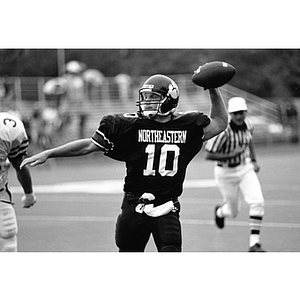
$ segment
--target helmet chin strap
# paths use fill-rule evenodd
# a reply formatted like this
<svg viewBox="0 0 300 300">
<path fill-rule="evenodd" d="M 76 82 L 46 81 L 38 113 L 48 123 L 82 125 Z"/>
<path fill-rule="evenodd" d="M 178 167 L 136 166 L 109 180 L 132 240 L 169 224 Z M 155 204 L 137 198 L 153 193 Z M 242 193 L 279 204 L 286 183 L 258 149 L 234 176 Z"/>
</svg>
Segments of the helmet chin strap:
<svg viewBox="0 0 300 300">
<path fill-rule="evenodd" d="M 150 118 L 156 117 L 154 116 L 158 115 L 158 111 L 142 111 L 142 115 L 145 117 Z"/>
<path fill-rule="evenodd" d="M 143 116 L 148 118 L 151 119 L 157 116 L 161 117 L 165 117 L 170 115 L 172 112 L 170 111 L 164 114 L 162 113 L 157 112 L 159 111 L 145 111 L 141 114 L 143 114 Z"/>
<path fill-rule="evenodd" d="M 155 118 L 153 117 L 158 116 L 162 117 L 170 115 L 172 112 L 173 111 L 169 111 L 165 113 L 162 113 L 161 110 L 161 105 L 164 103 L 160 103 L 157 108 L 157 110 L 151 110 L 147 111 L 147 110 L 142 112 L 143 115 L 148 118 Z"/>
</svg>

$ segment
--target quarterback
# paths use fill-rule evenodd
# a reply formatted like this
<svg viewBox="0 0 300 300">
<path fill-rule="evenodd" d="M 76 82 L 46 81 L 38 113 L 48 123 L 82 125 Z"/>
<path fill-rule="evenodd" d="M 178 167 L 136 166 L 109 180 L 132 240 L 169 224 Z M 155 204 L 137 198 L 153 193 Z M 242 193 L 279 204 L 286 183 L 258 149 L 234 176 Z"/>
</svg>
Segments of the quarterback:
<svg viewBox="0 0 300 300">
<path fill-rule="evenodd" d="M 21 167 L 28 165 L 33 166 L 43 163 L 49 158 L 85 155 L 97 151 L 101 151 L 110 158 L 125 162 L 126 166 L 126 174 L 124 182 L 124 195 L 121 208 L 121 212 L 117 219 L 115 235 L 116 244 L 120 252 L 144 251 L 150 237 L 152 235 L 158 251 L 177 252 L 182 251 L 182 237 L 180 219 L 180 205 L 179 198 L 182 193 L 187 166 L 200 150 L 204 141 L 215 136 L 226 129 L 228 118 L 227 111 L 220 92 L 218 88 L 209 89 L 211 104 L 210 116 L 198 111 L 179 113 L 175 112 L 179 99 L 179 90 L 177 84 L 169 77 L 158 74 L 148 78 L 139 90 L 138 111 L 134 113 L 118 114 L 104 116 L 100 122 L 99 126 L 91 138 L 77 140 L 55 148 L 47 150 L 24 160 Z"/>
</svg>

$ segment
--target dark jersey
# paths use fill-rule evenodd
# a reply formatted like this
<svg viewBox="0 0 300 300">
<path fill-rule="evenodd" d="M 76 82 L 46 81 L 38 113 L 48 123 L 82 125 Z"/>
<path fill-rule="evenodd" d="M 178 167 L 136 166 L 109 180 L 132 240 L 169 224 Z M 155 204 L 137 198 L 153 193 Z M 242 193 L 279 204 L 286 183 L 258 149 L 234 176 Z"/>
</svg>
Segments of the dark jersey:
<svg viewBox="0 0 300 300">
<path fill-rule="evenodd" d="M 210 120 L 208 116 L 202 113 L 194 111 L 190 112 L 174 114 L 172 120 L 166 123 L 160 123 L 150 119 L 146 119 L 138 118 L 136 114 L 110 115 L 103 117 L 98 128 L 91 139 L 94 144 L 103 149 L 106 155 L 110 158 L 126 162 L 126 174 L 124 187 L 124 191 L 140 196 L 145 192 L 151 193 L 158 197 L 170 198 L 171 197 L 177 197 L 181 195 L 187 167 L 192 158 L 199 152 L 203 144 L 203 139 L 204 133 L 203 128 L 209 124 Z"/>
</svg>

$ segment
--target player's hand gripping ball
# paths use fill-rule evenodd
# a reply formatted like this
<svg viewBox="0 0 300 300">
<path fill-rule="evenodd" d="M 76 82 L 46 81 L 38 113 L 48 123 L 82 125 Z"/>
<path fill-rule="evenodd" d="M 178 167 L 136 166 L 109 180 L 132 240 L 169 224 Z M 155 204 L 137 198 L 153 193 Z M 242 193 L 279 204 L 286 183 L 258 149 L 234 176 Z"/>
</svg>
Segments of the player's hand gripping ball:
<svg viewBox="0 0 300 300">
<path fill-rule="evenodd" d="M 203 65 L 198 68 L 194 73 L 192 77 L 193 83 L 205 89 L 217 88 L 227 83 L 235 76 L 236 70 L 233 66 L 225 62 L 216 61 L 210 62 Z"/>
</svg>

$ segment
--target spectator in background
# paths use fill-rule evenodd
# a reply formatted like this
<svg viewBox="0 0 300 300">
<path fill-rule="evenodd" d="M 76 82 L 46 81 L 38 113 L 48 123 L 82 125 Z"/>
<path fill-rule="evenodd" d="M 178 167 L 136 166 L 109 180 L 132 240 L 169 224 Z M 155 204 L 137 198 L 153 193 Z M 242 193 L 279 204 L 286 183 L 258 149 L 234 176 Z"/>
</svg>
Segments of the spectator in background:
<svg viewBox="0 0 300 300">
<path fill-rule="evenodd" d="M 46 97 L 46 100 L 48 104 L 47 106 L 50 106 L 52 110 L 55 109 L 57 110 L 57 113 L 60 120 L 60 125 L 57 129 L 57 133 L 61 136 L 64 135 L 66 129 L 70 123 L 71 118 L 69 109 L 68 104 L 66 100 L 66 95 L 68 87 L 68 82 L 65 78 L 57 77 L 58 78 L 53 78 L 47 81 L 44 86 L 43 91 Z"/>
<path fill-rule="evenodd" d="M 299 137 L 298 118 L 298 112 L 296 107 L 292 102 L 288 101 L 287 100 L 285 109 L 287 124 L 291 129 L 291 133 L 290 142 L 294 143 L 298 143 L 299 141 Z"/>
<path fill-rule="evenodd" d="M 68 84 L 67 80 L 66 79 L 61 77 L 56 77 L 58 78 L 53 78 L 49 80 L 44 84 L 43 91 L 46 97 L 46 100 L 50 100 L 56 102 L 56 107 L 59 111 L 61 104 L 66 95 Z"/>
<path fill-rule="evenodd" d="M 11 109 L 11 110 L 15 109 L 14 94 L 14 92 L 10 85 L 7 77 L 2 77 L 4 78 L 0 78 L 0 106 L 1 110 L 6 110 Z"/>
<path fill-rule="evenodd" d="M 122 102 L 127 102 L 130 97 L 130 90 L 131 80 L 131 76 L 127 74 L 123 74 L 121 73 L 115 76 L 115 80 L 118 86 L 118 91 L 119 97 Z"/>
<path fill-rule="evenodd" d="M 1 101 L 6 98 L 8 90 L 7 91 L 7 86 L 4 81 L 5 80 L 1 80 L 0 83 L 0 99 Z"/>
<path fill-rule="evenodd" d="M 79 138 L 83 138 L 85 133 L 85 128 L 89 113 L 89 100 L 86 86 L 85 81 L 83 76 L 83 72 L 86 67 L 85 65 L 77 61 L 71 61 L 66 64 L 66 72 L 63 77 L 67 80 L 66 102 L 65 104 L 69 107 L 69 111 L 73 111 L 79 124 L 79 132 L 78 134 Z"/>
<path fill-rule="evenodd" d="M 95 69 L 88 69 L 83 72 L 83 77 L 86 83 L 89 100 L 97 99 L 97 100 L 101 98 L 101 90 L 105 79 L 103 74 L 99 71 Z"/>
</svg>

